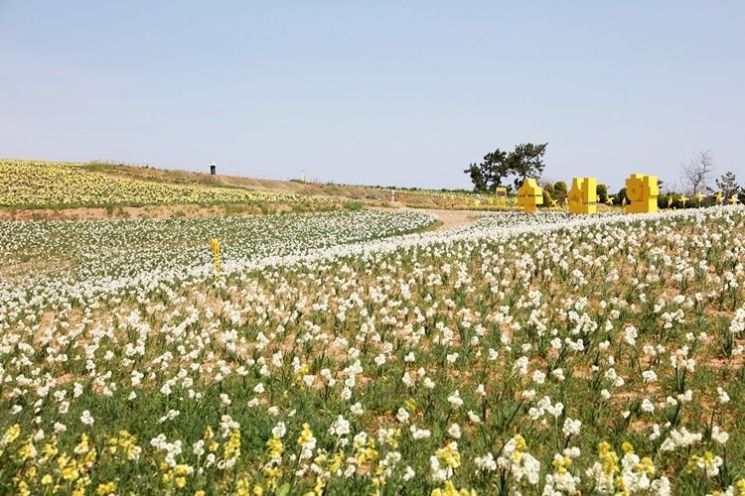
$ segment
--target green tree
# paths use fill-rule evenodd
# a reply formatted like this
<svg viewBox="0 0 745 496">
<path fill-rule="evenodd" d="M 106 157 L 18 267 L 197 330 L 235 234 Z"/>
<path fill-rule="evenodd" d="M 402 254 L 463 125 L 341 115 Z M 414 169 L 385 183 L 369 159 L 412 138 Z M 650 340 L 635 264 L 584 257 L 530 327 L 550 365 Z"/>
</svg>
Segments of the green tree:
<svg viewBox="0 0 745 496">
<path fill-rule="evenodd" d="M 506 160 L 506 167 L 509 172 L 515 176 L 514 180 L 514 184 L 517 189 L 528 177 L 540 177 L 545 169 L 545 164 L 543 160 L 548 143 L 541 144 L 525 143 L 517 145 L 513 151 L 508 156 Z"/>
<path fill-rule="evenodd" d="M 596 193 L 598 197 L 598 201 L 603 204 L 607 202 L 608 196 L 608 190 L 607 185 L 603 184 L 598 184 L 596 187 Z"/>
<path fill-rule="evenodd" d="M 626 188 L 627 187 L 623 187 L 616 196 L 616 198 L 614 204 L 620 205 L 624 204 L 623 203 L 624 198 L 628 204 L 630 201 L 627 195 Z"/>
<path fill-rule="evenodd" d="M 501 186 L 504 180 L 509 174 L 505 163 L 508 153 L 497 148 L 496 150 L 485 155 L 481 163 L 472 163 L 464 172 L 469 175 L 474 186 L 474 191 L 481 192 L 493 191 L 497 186 Z"/>
<path fill-rule="evenodd" d="M 498 148 L 493 152 L 486 154 L 481 163 L 472 163 L 464 171 L 470 178 L 476 192 L 491 192 L 498 186 L 506 185 L 508 178 L 513 178 L 514 187 L 518 188 L 527 177 L 540 177 L 545 167 L 543 160 L 547 144 L 534 144 L 528 143 L 515 146 L 513 151 L 508 153 Z"/>
<path fill-rule="evenodd" d="M 716 185 L 718 189 L 723 193 L 724 197 L 724 201 L 727 201 L 732 195 L 738 195 L 744 190 L 737 182 L 734 172 L 728 171 L 719 178 L 715 180 Z"/>
<path fill-rule="evenodd" d="M 568 188 L 566 182 L 562 181 L 558 181 L 553 185 L 554 193 L 554 197 L 560 204 L 563 203 L 568 195 Z"/>
<path fill-rule="evenodd" d="M 547 208 L 551 207 L 551 204 L 553 199 L 552 195 L 548 190 L 544 188 L 542 191 L 543 191 L 543 205 L 541 205 L 545 208 Z"/>
</svg>

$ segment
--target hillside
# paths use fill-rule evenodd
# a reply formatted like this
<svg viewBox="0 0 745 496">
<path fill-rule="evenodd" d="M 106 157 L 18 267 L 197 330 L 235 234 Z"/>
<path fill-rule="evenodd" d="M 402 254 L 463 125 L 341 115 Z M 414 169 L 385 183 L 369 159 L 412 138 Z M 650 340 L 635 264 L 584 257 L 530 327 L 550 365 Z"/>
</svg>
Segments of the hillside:
<svg viewBox="0 0 745 496">
<path fill-rule="evenodd" d="M 378 187 L 261 179 L 201 173 L 122 164 L 53 162 L 28 160 L 0 159 L 0 218 L 94 218 L 103 216 L 138 217 L 205 216 L 249 213 L 297 212 L 356 209 L 366 206 L 404 206 L 416 208 L 494 209 L 493 198 L 468 192 L 409 189 Z"/>
</svg>

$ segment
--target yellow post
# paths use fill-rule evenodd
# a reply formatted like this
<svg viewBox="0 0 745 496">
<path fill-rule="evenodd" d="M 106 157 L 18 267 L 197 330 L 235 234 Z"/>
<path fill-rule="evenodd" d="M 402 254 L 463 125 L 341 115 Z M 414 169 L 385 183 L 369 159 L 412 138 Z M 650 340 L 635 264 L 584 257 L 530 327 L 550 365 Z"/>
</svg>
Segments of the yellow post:
<svg viewBox="0 0 745 496">
<path fill-rule="evenodd" d="M 572 187 L 569 192 L 568 196 L 569 208 L 569 213 L 580 214 L 593 214 L 597 212 L 597 181 L 595 177 L 574 177 L 572 183 Z"/>
<path fill-rule="evenodd" d="M 626 190 L 630 203 L 625 207 L 627 213 L 653 213 L 657 212 L 657 200 L 659 193 L 658 181 L 656 176 L 637 173 L 630 176 L 626 181 Z"/>
<path fill-rule="evenodd" d="M 534 178 L 528 178 L 523 183 L 519 189 L 517 195 L 518 200 L 517 201 L 518 205 L 523 208 L 524 211 L 528 213 L 535 213 L 538 206 L 543 204 L 543 191 Z"/>
<path fill-rule="evenodd" d="M 508 208 L 507 197 L 507 187 L 498 186 L 495 190 L 496 202 L 496 206 L 499 208 Z"/>
<path fill-rule="evenodd" d="M 221 272 L 221 253 L 219 240 L 216 238 L 212 238 L 211 243 L 211 251 L 213 256 L 214 274 L 217 275 Z"/>
</svg>

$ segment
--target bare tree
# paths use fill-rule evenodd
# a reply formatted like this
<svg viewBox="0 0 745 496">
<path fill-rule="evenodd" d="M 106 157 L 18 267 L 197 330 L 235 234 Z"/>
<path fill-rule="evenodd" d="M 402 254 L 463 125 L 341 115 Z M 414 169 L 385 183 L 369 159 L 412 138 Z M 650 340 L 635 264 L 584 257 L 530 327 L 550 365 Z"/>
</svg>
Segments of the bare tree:
<svg viewBox="0 0 745 496">
<path fill-rule="evenodd" d="M 699 192 L 705 192 L 708 188 L 708 182 L 714 169 L 713 164 L 713 160 L 711 156 L 711 151 L 701 151 L 686 165 L 682 166 L 682 177 L 684 184 L 689 187 L 689 193 L 693 195 Z"/>
</svg>

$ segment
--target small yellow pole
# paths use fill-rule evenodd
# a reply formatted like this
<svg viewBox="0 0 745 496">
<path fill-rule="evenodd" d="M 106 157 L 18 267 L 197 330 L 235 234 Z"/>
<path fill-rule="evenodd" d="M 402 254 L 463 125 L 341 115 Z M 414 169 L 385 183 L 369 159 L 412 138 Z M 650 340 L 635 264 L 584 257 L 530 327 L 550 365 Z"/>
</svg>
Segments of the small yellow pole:
<svg viewBox="0 0 745 496">
<path fill-rule="evenodd" d="M 212 238 L 211 243 L 211 250 L 213 257 L 214 270 L 214 274 L 217 275 L 221 272 L 221 253 L 219 240 L 216 238 Z"/>
</svg>

